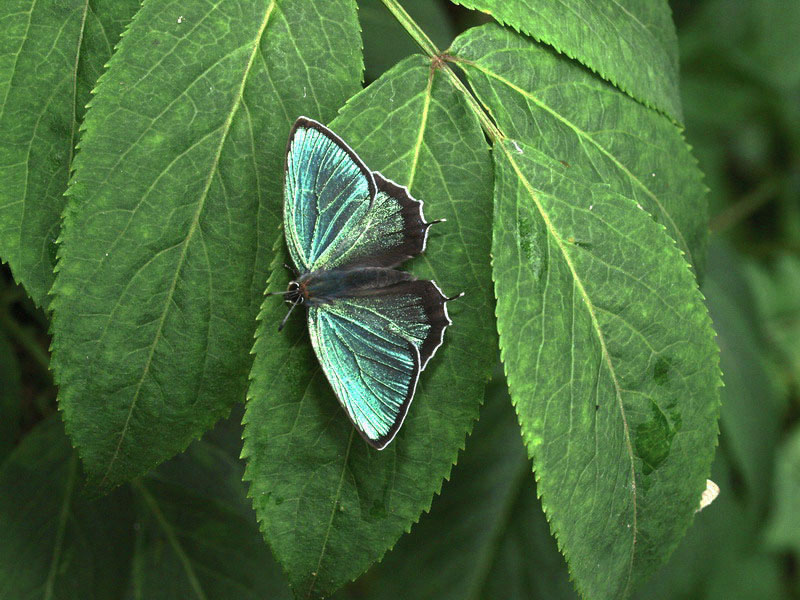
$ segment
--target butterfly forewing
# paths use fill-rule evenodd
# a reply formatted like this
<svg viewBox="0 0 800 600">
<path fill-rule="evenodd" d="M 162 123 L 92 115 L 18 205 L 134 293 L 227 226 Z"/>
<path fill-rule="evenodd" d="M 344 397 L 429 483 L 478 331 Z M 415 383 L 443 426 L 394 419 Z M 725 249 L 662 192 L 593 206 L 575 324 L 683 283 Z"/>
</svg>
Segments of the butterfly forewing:
<svg viewBox="0 0 800 600">
<path fill-rule="evenodd" d="M 295 124 L 289 138 L 285 175 L 284 223 L 288 247 L 296 267 L 304 272 L 320 268 L 319 259 L 332 244 L 336 245 L 343 236 L 354 235 L 368 210 L 376 192 L 374 180 L 371 173 L 349 147 L 328 130 L 316 122 L 301 118 Z"/>
</svg>

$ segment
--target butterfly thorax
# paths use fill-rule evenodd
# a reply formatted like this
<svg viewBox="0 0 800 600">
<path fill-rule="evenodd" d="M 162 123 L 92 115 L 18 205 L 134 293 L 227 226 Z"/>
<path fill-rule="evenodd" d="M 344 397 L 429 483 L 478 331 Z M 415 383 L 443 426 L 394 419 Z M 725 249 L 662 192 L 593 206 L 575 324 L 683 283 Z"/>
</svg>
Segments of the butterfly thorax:
<svg viewBox="0 0 800 600">
<path fill-rule="evenodd" d="M 333 303 L 339 298 L 363 297 L 375 294 L 401 282 L 415 279 L 412 274 L 394 269 L 377 267 L 355 267 L 326 270 L 316 270 L 302 274 L 296 280 L 289 283 L 286 296 L 286 302 L 304 304 L 308 306 L 316 306 Z"/>
</svg>

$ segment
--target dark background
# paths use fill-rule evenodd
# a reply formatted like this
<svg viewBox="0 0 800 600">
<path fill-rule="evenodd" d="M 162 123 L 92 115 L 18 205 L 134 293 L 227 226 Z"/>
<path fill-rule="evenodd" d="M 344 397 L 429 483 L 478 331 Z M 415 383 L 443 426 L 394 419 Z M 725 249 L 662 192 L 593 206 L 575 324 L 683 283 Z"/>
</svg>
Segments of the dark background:
<svg viewBox="0 0 800 600">
<path fill-rule="evenodd" d="M 720 445 L 712 476 L 722 489 L 720 498 L 701 514 L 670 562 L 639 595 L 643 598 L 800 598 L 800 584 L 797 558 L 800 551 L 800 429 L 798 423 L 800 392 L 800 0 L 676 0 L 671 3 L 678 33 L 686 136 L 707 179 L 711 238 L 707 279 L 702 284 L 719 337 L 726 386 L 723 390 Z M 13 282 L 6 265 L 0 269 L 0 412 L 10 417 L 0 420 L 0 460 L 34 424 L 56 411 L 56 393 L 48 367 L 48 320 Z M 361 7 L 368 83 L 416 48 L 378 1 L 362 0 Z M 454 6 L 445 0 L 407 0 L 402 3 L 442 49 L 462 29 L 487 21 L 486 17 Z M 563 564 L 551 561 L 554 544 L 544 531 L 540 543 L 547 551 L 528 550 L 531 575 L 566 580 Z M 381 572 L 373 569 L 345 595 L 370 597 L 369 590 L 381 585 Z M 407 552 L 425 542 L 415 530 L 404 542 Z M 546 597 L 555 597 L 557 588 L 570 598 L 569 586 L 555 585 Z M 502 381 L 492 393 L 503 396 Z"/>
</svg>

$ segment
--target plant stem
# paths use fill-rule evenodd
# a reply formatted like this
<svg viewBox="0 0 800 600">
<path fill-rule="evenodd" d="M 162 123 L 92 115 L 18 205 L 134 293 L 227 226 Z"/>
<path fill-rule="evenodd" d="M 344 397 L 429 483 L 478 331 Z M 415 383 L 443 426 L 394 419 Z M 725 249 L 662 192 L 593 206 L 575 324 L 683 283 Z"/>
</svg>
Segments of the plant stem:
<svg viewBox="0 0 800 600">
<path fill-rule="evenodd" d="M 505 136 L 496 126 L 483 106 L 452 69 L 448 63 L 452 58 L 442 52 L 396 0 L 382 0 L 384 4 L 410 36 L 433 61 L 432 67 L 439 69 L 447 76 L 451 84 L 461 93 L 476 116 L 487 136 L 494 142 L 503 140 Z"/>
<path fill-rule="evenodd" d="M 432 58 L 440 56 L 441 52 L 427 35 L 396 0 L 383 0 L 384 4 L 393 15 L 424 52 Z"/>
<path fill-rule="evenodd" d="M 710 230 L 718 233 L 734 227 L 754 213 L 767 203 L 775 198 L 780 190 L 780 181 L 778 177 L 772 177 L 764 181 L 754 190 L 742 196 L 739 200 L 722 211 L 710 220 Z"/>
</svg>

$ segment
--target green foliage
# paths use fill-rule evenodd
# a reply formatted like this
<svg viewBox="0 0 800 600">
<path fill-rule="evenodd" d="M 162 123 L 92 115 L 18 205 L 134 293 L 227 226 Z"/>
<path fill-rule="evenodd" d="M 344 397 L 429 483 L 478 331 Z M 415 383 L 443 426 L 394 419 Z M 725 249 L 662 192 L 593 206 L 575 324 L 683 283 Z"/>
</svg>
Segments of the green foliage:
<svg viewBox="0 0 800 600">
<path fill-rule="evenodd" d="M 87 498 L 79 462 L 58 421 L 50 419 L 33 430 L 0 468 L 0 541 L 0 588 L 6 598 L 110 599 L 135 598 L 160 599 L 192 598 L 225 599 L 288 598 L 288 594 L 277 567 L 260 538 L 251 509 L 246 505 L 241 482 L 241 465 L 226 447 L 238 437 L 238 428 L 229 426 L 217 431 L 205 441 L 193 444 L 185 454 L 161 466 L 157 471 L 102 498 Z"/>
<path fill-rule="evenodd" d="M 385 598 L 654 599 L 790 598 L 800 594 L 796 514 L 797 402 L 800 395 L 800 203 L 800 76 L 795 39 L 800 11 L 787 0 L 673 0 L 682 56 L 679 97 L 676 35 L 666 1 L 420 0 L 6 0 L 0 8 L 0 257 L 0 382 L 0 596 L 59 598 Z M 277 332 L 287 306 L 263 290 L 283 291 L 289 278 L 281 220 L 286 133 L 301 113 L 329 124 L 375 169 L 412 190 L 430 219 L 448 219 L 431 230 L 427 252 L 404 266 L 454 296 L 444 345 L 423 373 L 405 425 L 387 449 L 375 452 L 354 433 L 313 355 L 301 309 Z M 723 490 L 715 504 L 694 515 L 708 472 Z M 684 139 L 681 99 L 705 181 Z M 726 376 L 716 457 L 719 362 Z M 718 233 L 706 266 L 709 224 L 705 183 L 711 188 L 711 228 Z M 233 409 L 244 430 L 229 421 L 210 428 Z"/>
<path fill-rule="evenodd" d="M 560 53 L 578 61 L 642 103 L 660 110 L 676 121 L 683 120 L 678 83 L 678 56 L 675 32 L 668 4 L 659 0 L 626 0 L 622 2 L 609 2 L 605 0 L 562 0 L 556 3 L 546 0 L 451 0 L 455 3 L 491 14 L 497 21 L 550 46 Z"/>
<path fill-rule="evenodd" d="M 459 37 L 452 49 L 478 92 L 509 140 L 495 147 L 495 202 L 493 262 L 502 358 L 528 450 L 532 454 L 543 504 L 579 589 L 590 598 L 625 596 L 632 585 L 648 576 L 669 554 L 686 529 L 707 476 L 716 439 L 718 369 L 713 334 L 695 282 L 674 242 L 649 214 L 669 222 L 680 239 L 700 240 L 700 234 L 680 235 L 703 227 L 687 198 L 674 191 L 699 187 L 695 169 L 680 175 L 674 165 L 666 177 L 673 191 L 662 199 L 645 185 L 645 169 L 660 160 L 661 138 L 689 158 L 678 135 L 667 121 L 601 83 L 588 91 L 591 100 L 576 107 L 570 92 L 578 88 L 585 96 L 588 75 L 553 54 L 495 26 L 487 26 Z M 635 140 L 639 131 L 647 131 L 651 140 Z M 619 195 L 633 189 L 643 198 Z M 681 215 L 683 226 L 676 226 L 672 214 Z M 659 169 L 650 180 L 666 176 Z M 678 208 L 696 216 L 690 221 Z"/>
<path fill-rule="evenodd" d="M 58 275 L 54 288 L 53 361 L 60 388 L 60 408 L 89 475 L 102 488 L 112 487 L 144 472 L 184 448 L 244 397 L 254 319 L 278 232 L 283 147 L 288 128 L 298 113 L 326 119 L 357 87 L 362 72 L 354 4 L 347 2 L 317 4 L 309 0 L 274 0 L 270 2 L 227 2 L 211 6 L 204 2 L 144 2 L 102 79 L 86 120 L 61 236 Z"/>
<path fill-rule="evenodd" d="M 456 600 L 467 598 L 502 598 L 506 600 L 567 599 L 577 597 L 569 582 L 566 568 L 551 536 L 530 476 L 530 464 L 519 436 L 519 430 L 504 381 L 499 375 L 487 386 L 486 403 L 449 482 L 445 484 L 430 513 L 423 516 L 409 535 L 402 538 L 391 552 L 366 575 L 348 588 L 341 598 L 355 598 L 420 600 L 433 597 Z"/>
<path fill-rule="evenodd" d="M 305 319 L 295 314 L 283 332 L 276 330 L 287 309 L 277 298 L 266 297 L 262 309 L 246 415 L 244 455 L 248 460 L 246 476 L 264 534 L 300 596 L 329 593 L 362 572 L 377 559 L 416 521 L 448 474 L 477 413 L 496 352 L 495 333 L 491 322 L 492 298 L 489 266 L 491 162 L 477 121 L 439 71 L 432 71 L 428 62 L 419 56 L 407 58 L 350 101 L 331 125 L 355 149 L 371 169 L 378 170 L 424 200 L 426 217 L 448 221 L 431 230 L 426 254 L 409 264 L 417 276 L 434 279 L 447 294 L 466 293 L 448 308 L 455 324 L 446 331 L 445 343 L 422 374 L 410 412 L 395 441 L 381 453 L 370 448 L 345 419 L 308 343 Z M 283 292 L 289 279 L 280 253 L 267 289 Z"/>
<path fill-rule="evenodd" d="M 122 30 L 139 7 L 139 0 L 106 0 L 90 3 L 84 0 L 38 2 L 34 0 L 7 0 L 0 6 L 3 40 L 0 56 L 0 127 L 4 140 L 0 148 L 0 257 L 9 263 L 16 279 L 22 283 L 37 304 L 48 305 L 47 294 L 54 279 L 55 247 L 73 153 L 77 140 L 78 126 L 83 117 L 89 93 L 109 58 Z"/>
<path fill-rule="evenodd" d="M 581 173 L 588 181 L 601 183 L 635 201 L 664 226 L 700 272 L 705 259 L 707 220 L 701 175 L 678 131 L 667 119 L 637 103 L 571 61 L 521 36 L 495 25 L 470 29 L 456 40 L 450 50 L 469 78 L 477 94 L 488 107 L 504 133 L 533 147 L 568 167 L 588 164 L 590 173 Z"/>
</svg>

